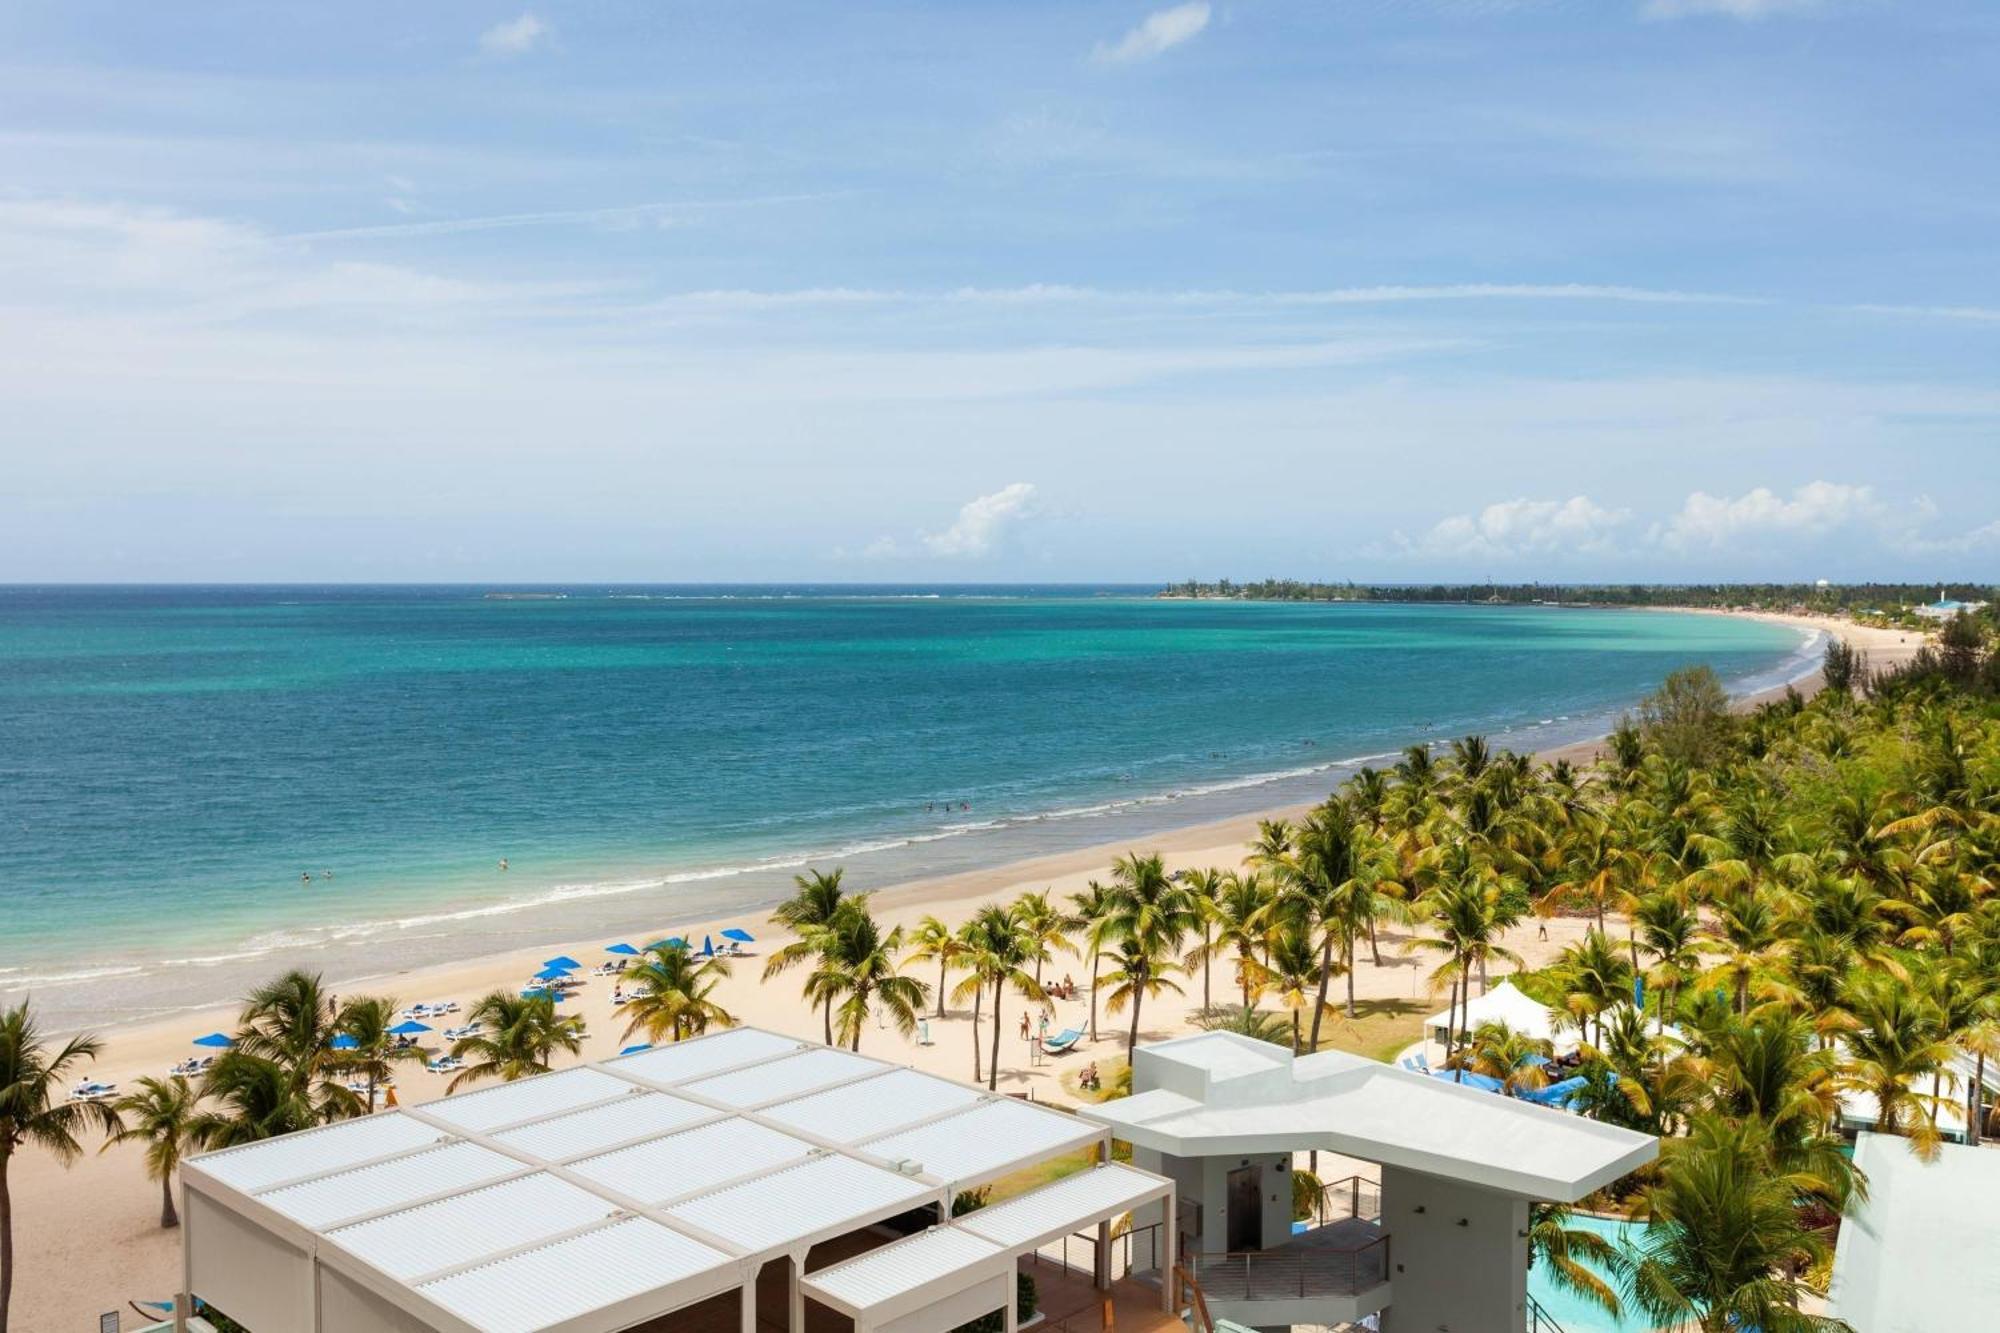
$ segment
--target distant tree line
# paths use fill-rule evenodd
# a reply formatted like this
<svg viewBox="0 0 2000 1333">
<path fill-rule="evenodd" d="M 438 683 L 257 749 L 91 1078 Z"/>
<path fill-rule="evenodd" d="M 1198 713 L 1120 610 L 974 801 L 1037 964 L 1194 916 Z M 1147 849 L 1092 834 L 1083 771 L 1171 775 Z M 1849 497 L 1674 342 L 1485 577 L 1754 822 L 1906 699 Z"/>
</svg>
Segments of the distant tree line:
<svg viewBox="0 0 2000 1333">
<path fill-rule="evenodd" d="M 1996 600 L 1994 587 L 1967 583 L 1865 583 L 1817 585 L 1800 583 L 1614 584 L 1495 583 L 1407 585 L 1268 579 L 1239 583 L 1224 578 L 1210 582 L 1191 580 L 1167 586 L 1162 597 L 1284 601 L 1350 601 L 1427 603 L 1556 604 L 1610 606 L 1656 606 L 1893 613 L 1904 607 L 1933 602 L 1942 588 L 1946 598 L 1971 602 Z"/>
</svg>

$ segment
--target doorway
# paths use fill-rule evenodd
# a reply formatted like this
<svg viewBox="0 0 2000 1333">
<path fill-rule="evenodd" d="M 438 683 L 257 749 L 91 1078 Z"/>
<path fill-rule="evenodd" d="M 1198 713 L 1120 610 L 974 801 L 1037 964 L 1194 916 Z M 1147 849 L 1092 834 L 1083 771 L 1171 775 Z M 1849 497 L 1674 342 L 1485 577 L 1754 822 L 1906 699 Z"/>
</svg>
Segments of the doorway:
<svg viewBox="0 0 2000 1333">
<path fill-rule="evenodd" d="M 1261 1249 L 1263 1232 L 1260 1168 L 1255 1165 L 1230 1170 L 1227 1179 L 1227 1250 L 1233 1253 Z"/>
</svg>

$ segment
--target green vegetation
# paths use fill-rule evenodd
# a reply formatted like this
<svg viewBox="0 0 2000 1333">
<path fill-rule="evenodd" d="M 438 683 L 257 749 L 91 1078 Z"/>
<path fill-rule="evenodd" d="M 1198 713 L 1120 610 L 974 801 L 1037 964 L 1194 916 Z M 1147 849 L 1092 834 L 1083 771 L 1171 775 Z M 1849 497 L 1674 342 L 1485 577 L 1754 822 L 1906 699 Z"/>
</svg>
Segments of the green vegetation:
<svg viewBox="0 0 2000 1333">
<path fill-rule="evenodd" d="M 1931 584 L 1540 584 L 1381 585 L 1276 579 L 1238 583 L 1225 579 L 1207 582 L 1192 580 L 1167 586 L 1164 597 L 1283 601 L 1346 601 L 1691 607 L 1863 614 L 1876 618 L 1891 617 L 1905 608 L 1933 602 L 1942 588 L 1945 598 L 1969 602 L 1995 600 L 1995 586 L 1963 583 Z"/>
</svg>

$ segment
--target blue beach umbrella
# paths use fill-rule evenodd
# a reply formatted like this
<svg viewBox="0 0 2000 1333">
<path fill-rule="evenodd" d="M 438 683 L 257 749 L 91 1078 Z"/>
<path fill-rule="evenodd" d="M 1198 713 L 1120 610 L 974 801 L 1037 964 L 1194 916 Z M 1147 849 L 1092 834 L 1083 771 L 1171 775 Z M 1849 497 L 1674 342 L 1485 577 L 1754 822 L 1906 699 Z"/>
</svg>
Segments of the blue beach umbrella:
<svg viewBox="0 0 2000 1333">
<path fill-rule="evenodd" d="M 646 946 L 648 951 L 672 948 L 673 949 L 683 949 L 688 947 L 686 941 L 681 937 L 671 937 L 654 941 Z"/>
<path fill-rule="evenodd" d="M 545 981 L 551 981 L 569 978 L 572 971 L 568 968 L 551 965 L 545 967 L 535 975 L 535 979 Z"/>
<path fill-rule="evenodd" d="M 387 1030 L 393 1035 L 412 1035 L 433 1031 L 431 1027 L 415 1020 L 407 1020 Z"/>
<path fill-rule="evenodd" d="M 545 961 L 544 967 L 574 970 L 579 968 L 583 965 L 566 955 L 561 955 L 555 958 Z"/>
<path fill-rule="evenodd" d="M 606 947 L 605 952 L 627 956 L 638 956 L 641 951 L 628 943 L 620 942 Z"/>
<path fill-rule="evenodd" d="M 714 949 L 711 937 L 705 935 L 702 949 L 699 956 L 706 957 L 712 957 L 714 953 Z"/>
<path fill-rule="evenodd" d="M 651 1044 L 637 1044 L 624 1047 L 619 1052 L 619 1056 L 626 1056 L 644 1052 L 652 1049 Z"/>
<path fill-rule="evenodd" d="M 560 1003 L 569 998 L 562 992 L 552 990 L 546 987 L 535 987 L 521 991 L 522 998 L 546 998 L 555 1003 Z"/>
<path fill-rule="evenodd" d="M 740 943 L 754 943 L 754 937 L 746 931 L 739 928 L 729 928 L 720 932 L 724 938 Z"/>
<path fill-rule="evenodd" d="M 229 1048 L 235 1045 L 235 1041 L 223 1033 L 215 1032 L 194 1039 L 193 1044 L 198 1046 L 214 1048 Z"/>
<path fill-rule="evenodd" d="M 352 1035 L 340 1034 L 334 1038 L 331 1044 L 331 1048 L 337 1050 L 352 1050 L 358 1048 L 359 1043 Z"/>
</svg>

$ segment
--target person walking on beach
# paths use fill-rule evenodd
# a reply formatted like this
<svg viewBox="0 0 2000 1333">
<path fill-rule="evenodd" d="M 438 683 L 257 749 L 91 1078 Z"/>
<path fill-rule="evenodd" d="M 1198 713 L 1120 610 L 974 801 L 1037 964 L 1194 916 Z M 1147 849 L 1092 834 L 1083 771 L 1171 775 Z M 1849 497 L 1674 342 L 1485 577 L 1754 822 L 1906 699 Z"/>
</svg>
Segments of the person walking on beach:
<svg viewBox="0 0 2000 1333">
<path fill-rule="evenodd" d="M 1020 1037 L 1024 1042 L 1028 1039 L 1030 1031 L 1030 1018 L 1025 1010 L 1020 1016 L 1019 1033 Z"/>
</svg>

